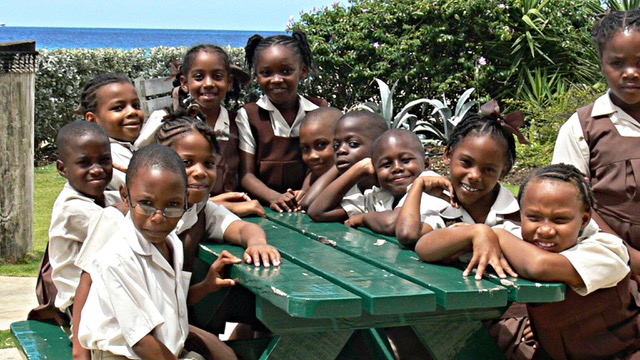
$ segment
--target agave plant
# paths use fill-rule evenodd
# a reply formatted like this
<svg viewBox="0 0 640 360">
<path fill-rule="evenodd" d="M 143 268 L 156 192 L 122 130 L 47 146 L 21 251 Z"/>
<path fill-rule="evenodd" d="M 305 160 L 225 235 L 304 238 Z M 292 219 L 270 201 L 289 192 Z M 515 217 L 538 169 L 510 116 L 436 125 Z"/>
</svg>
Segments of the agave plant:
<svg viewBox="0 0 640 360">
<path fill-rule="evenodd" d="M 460 97 L 453 112 L 447 105 L 447 101 L 445 96 L 443 93 L 443 101 L 436 99 L 426 99 L 426 102 L 434 107 L 432 114 L 433 118 L 431 121 L 427 120 L 419 121 L 416 125 L 414 132 L 427 132 L 433 134 L 437 140 L 444 141 L 449 138 L 450 133 L 453 129 L 467 113 L 472 107 L 476 105 L 476 101 L 467 101 L 469 97 L 476 88 L 469 88 Z M 441 132 L 439 124 L 442 124 L 442 130 Z"/>
</svg>

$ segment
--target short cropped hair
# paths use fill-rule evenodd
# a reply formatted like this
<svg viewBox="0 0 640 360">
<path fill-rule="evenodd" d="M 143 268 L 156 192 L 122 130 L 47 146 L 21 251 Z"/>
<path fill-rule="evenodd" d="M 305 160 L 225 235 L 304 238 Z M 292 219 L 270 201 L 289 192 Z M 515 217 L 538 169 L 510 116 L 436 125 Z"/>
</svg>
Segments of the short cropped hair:
<svg viewBox="0 0 640 360">
<path fill-rule="evenodd" d="M 58 153 L 58 157 L 62 157 L 62 154 L 66 153 L 76 142 L 78 138 L 89 135 L 98 138 L 104 138 L 105 143 L 109 144 L 109 137 L 104 129 L 96 123 L 82 120 L 78 120 L 65 124 L 58 132 L 56 139 L 56 145 Z"/>
<path fill-rule="evenodd" d="M 129 188 L 136 179 L 138 170 L 145 168 L 166 170 L 174 173 L 180 175 L 184 182 L 186 189 L 187 179 L 187 174 L 182 160 L 175 150 L 165 145 L 154 144 L 150 144 L 133 153 L 126 175 L 126 184 Z"/>
</svg>

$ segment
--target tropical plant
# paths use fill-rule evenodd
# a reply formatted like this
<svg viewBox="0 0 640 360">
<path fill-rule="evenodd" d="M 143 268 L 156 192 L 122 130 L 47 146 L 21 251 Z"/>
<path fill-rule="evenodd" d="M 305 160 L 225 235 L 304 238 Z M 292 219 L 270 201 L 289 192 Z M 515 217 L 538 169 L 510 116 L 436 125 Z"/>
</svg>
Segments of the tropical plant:
<svg viewBox="0 0 640 360">
<path fill-rule="evenodd" d="M 454 113 L 447 105 L 448 101 L 443 93 L 443 101 L 436 99 L 428 99 L 427 102 L 434 107 L 432 114 L 432 119 L 420 122 L 414 131 L 418 132 L 423 131 L 430 133 L 436 136 L 436 141 L 446 141 L 449 137 L 453 129 L 468 112 L 471 108 L 477 104 L 476 101 L 466 101 L 475 89 L 473 88 L 469 88 L 461 95 L 456 104 Z M 443 130 L 440 132 L 440 124 Z"/>
<path fill-rule="evenodd" d="M 613 10 L 626 10 L 635 9 L 640 7 L 640 0 L 607 0 L 602 3 L 604 4 L 606 8 Z"/>
</svg>

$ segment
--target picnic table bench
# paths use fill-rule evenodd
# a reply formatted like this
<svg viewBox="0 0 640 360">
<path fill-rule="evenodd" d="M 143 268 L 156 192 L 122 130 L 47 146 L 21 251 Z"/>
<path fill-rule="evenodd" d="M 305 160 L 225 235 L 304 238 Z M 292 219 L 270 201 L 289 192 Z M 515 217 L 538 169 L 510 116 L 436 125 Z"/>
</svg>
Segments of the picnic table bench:
<svg viewBox="0 0 640 360">
<path fill-rule="evenodd" d="M 278 359 L 307 358 L 322 359 L 347 358 L 358 351 L 350 351 L 347 344 L 354 331 L 364 332 L 377 358 L 393 358 L 384 334 L 384 328 L 410 326 L 436 359 L 497 358 L 503 356 L 482 324 L 482 320 L 498 318 L 512 302 L 551 302 L 564 300 L 565 285 L 558 283 L 540 283 L 517 278 L 502 279 L 489 275 L 479 281 L 463 276 L 461 268 L 421 262 L 415 252 L 400 245 L 394 237 L 384 236 L 361 229 L 353 229 L 339 223 L 315 223 L 304 213 L 277 213 L 267 209 L 267 217 L 245 219 L 261 226 L 267 234 L 270 244 L 279 249 L 284 261 L 279 268 L 257 268 L 249 264 L 232 265 L 229 275 L 255 295 L 256 316 L 274 335 L 260 355 L 261 359 Z M 227 244 L 203 243 L 199 252 L 200 270 L 194 271 L 194 276 L 202 276 L 221 251 L 227 250 L 240 258 L 245 249 Z M 213 312 L 211 306 L 195 307 L 195 319 L 205 319 Z"/>
</svg>

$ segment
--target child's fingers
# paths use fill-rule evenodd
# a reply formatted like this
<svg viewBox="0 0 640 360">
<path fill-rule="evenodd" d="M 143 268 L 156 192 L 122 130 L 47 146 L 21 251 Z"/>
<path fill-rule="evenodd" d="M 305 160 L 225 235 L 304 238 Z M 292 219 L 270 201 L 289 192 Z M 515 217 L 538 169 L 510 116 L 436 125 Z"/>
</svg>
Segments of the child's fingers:
<svg viewBox="0 0 640 360">
<path fill-rule="evenodd" d="M 217 279 L 216 280 L 216 286 L 220 288 L 225 287 L 235 286 L 236 282 L 232 279 L 227 279 L 219 278 Z"/>
<path fill-rule="evenodd" d="M 502 266 L 506 273 L 507 273 L 511 276 L 516 277 L 518 277 L 518 275 L 516 271 L 511 267 L 506 258 L 502 257 L 501 256 L 500 262 Z"/>
<path fill-rule="evenodd" d="M 285 211 L 277 202 L 274 202 L 270 204 L 270 208 L 273 210 L 278 212 L 281 213 Z"/>
<path fill-rule="evenodd" d="M 468 265 L 463 272 L 463 276 L 468 276 L 471 274 L 477 263 L 477 260 L 475 256 L 471 259 L 471 260 Z"/>
</svg>

